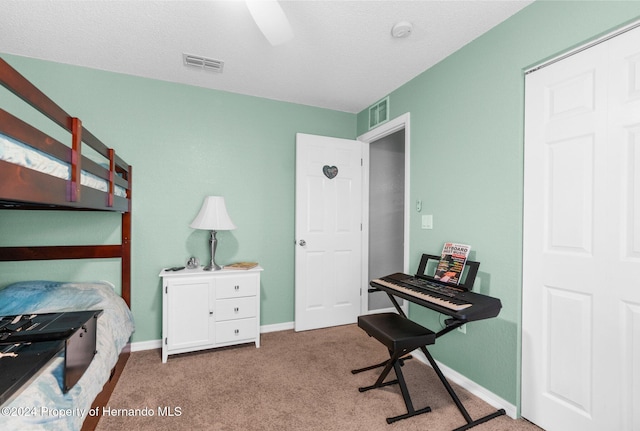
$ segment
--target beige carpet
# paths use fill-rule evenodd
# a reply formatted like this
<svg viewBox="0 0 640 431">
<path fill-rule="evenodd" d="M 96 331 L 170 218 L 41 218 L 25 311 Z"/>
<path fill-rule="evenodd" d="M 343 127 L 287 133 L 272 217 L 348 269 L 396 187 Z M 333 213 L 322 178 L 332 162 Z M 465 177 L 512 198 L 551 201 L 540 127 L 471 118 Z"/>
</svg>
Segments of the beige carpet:
<svg viewBox="0 0 640 431">
<path fill-rule="evenodd" d="M 416 410 L 429 404 L 434 411 L 388 425 L 384 418 L 406 413 L 398 385 L 391 386 L 360 393 L 358 387 L 374 384 L 380 369 L 353 375 L 349 370 L 380 362 L 387 358 L 386 349 L 374 339 L 370 338 L 354 324 L 333 328 L 302 332 L 286 331 L 263 334 L 259 350 L 252 344 L 238 347 L 171 356 L 166 364 L 162 364 L 160 350 L 133 352 L 108 405 L 113 414 L 100 420 L 97 430 L 155 430 L 286 431 L 290 430 L 323 431 L 365 430 L 370 431 L 416 430 L 449 431 L 466 424 L 431 368 L 415 359 L 406 362 L 403 369 Z M 479 431 L 541 431 L 526 421 L 502 416 L 472 429 Z M 453 385 L 472 418 L 481 417 L 495 410 L 480 399 Z"/>
</svg>

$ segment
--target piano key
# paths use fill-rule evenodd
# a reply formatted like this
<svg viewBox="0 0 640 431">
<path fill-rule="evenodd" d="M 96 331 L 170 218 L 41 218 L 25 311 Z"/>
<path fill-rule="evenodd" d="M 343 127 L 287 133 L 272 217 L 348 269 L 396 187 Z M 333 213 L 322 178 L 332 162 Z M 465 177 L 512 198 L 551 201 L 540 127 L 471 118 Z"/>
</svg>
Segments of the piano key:
<svg viewBox="0 0 640 431">
<path fill-rule="evenodd" d="M 389 282 L 382 279 L 375 279 L 374 282 L 396 290 L 402 291 L 408 294 L 439 305 L 452 310 L 458 311 L 472 306 L 473 305 L 462 300 L 458 301 L 454 301 L 450 299 L 444 299 L 428 293 L 422 292 L 415 288 L 410 288 Z"/>
<path fill-rule="evenodd" d="M 439 313 L 447 315 L 454 319 L 468 322 L 495 317 L 500 313 L 501 303 L 499 299 L 490 296 L 472 292 L 446 285 L 441 285 L 444 292 L 439 289 L 417 287 L 405 282 L 419 285 L 423 283 L 438 286 L 437 282 L 401 273 L 396 273 L 370 281 L 371 287 L 385 292 L 389 295 L 397 296 L 415 304 L 431 309 Z"/>
</svg>

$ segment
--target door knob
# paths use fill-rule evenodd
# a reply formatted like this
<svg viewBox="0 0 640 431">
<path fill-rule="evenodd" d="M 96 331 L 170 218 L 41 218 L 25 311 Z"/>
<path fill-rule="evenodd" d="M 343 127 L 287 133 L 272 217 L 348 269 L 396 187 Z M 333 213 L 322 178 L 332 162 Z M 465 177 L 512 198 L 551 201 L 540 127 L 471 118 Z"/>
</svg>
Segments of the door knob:
<svg viewBox="0 0 640 431">
<path fill-rule="evenodd" d="M 305 246 L 306 245 L 306 241 L 302 239 L 302 240 L 299 241 L 299 245 L 301 246 Z"/>
</svg>

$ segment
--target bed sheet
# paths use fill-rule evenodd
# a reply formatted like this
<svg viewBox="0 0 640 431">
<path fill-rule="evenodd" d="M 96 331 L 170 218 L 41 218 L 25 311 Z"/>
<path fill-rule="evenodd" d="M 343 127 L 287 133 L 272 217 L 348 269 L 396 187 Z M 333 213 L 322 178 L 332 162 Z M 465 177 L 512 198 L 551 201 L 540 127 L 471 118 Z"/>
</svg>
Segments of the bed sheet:
<svg viewBox="0 0 640 431">
<path fill-rule="evenodd" d="M 31 384 L 27 386 L 11 401 L 0 408 L 0 428 L 8 430 L 29 430 L 64 431 L 79 430 L 85 418 L 89 415 L 92 402 L 108 380 L 111 370 L 118 360 L 119 354 L 128 341 L 134 330 L 133 316 L 123 300 L 114 291 L 114 286 L 107 282 L 79 283 L 66 283 L 46 281 L 18 282 L 0 290 L 0 315 L 7 315 L 103 309 L 104 313 L 98 318 L 97 335 L 97 352 L 92 362 L 81 379 L 67 394 L 62 394 L 63 354 L 58 355 Z"/>
<path fill-rule="evenodd" d="M 70 165 L 40 151 L 32 147 L 5 135 L 0 134 L 0 160 L 2 160 L 25 167 L 66 180 L 70 178 Z M 108 182 L 86 171 L 81 171 L 81 184 L 104 192 L 108 192 Z M 126 197 L 126 190 L 117 185 L 114 192 L 115 196 Z"/>
</svg>

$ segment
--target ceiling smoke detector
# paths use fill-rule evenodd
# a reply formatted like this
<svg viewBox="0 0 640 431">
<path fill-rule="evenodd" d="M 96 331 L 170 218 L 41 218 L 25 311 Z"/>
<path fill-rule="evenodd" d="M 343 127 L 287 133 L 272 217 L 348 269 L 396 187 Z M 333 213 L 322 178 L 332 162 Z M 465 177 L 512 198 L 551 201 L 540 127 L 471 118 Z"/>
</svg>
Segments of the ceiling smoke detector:
<svg viewBox="0 0 640 431">
<path fill-rule="evenodd" d="M 213 72 L 222 73 L 224 64 L 224 61 L 188 54 L 183 54 L 183 61 L 186 66 L 196 67 L 204 69 Z"/>
<path fill-rule="evenodd" d="M 405 38 L 411 35 L 412 31 L 413 31 L 413 27 L 411 23 L 406 21 L 402 21 L 395 24 L 392 28 L 391 33 L 394 38 Z"/>
</svg>

